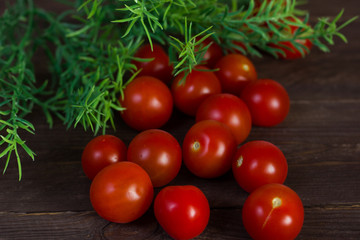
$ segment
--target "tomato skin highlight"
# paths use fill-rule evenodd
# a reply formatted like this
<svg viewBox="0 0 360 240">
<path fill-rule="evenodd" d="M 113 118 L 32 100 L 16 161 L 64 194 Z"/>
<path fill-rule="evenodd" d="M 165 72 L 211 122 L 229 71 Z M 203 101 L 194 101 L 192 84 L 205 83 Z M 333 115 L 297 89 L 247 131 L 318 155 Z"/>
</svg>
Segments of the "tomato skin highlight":
<svg viewBox="0 0 360 240">
<path fill-rule="evenodd" d="M 283 86 L 279 83 L 273 80 L 269 79 L 261 79 L 248 85 L 242 92 L 240 98 L 245 102 L 248 107 L 250 111 L 253 125 L 268 127 L 274 126 L 279 124 L 285 119 L 288 114 L 290 107 L 290 101 L 289 96 L 287 92 Z"/>
<path fill-rule="evenodd" d="M 214 73 L 210 72 L 198 71 L 199 70 L 210 70 L 206 67 L 202 66 L 197 66 L 186 78 L 185 83 L 181 84 L 181 80 L 183 79 L 184 74 L 179 74 L 174 80 L 171 86 L 171 89 L 174 100 L 174 103 L 177 108 L 184 113 L 191 116 L 195 116 L 198 108 L 201 103 L 209 96 L 215 94 L 221 93 L 221 85 L 218 79 Z"/>
<path fill-rule="evenodd" d="M 141 166 L 149 175 L 154 187 L 160 187 L 167 184 L 176 177 L 180 169 L 182 161 L 182 151 L 180 146 L 176 139 L 170 133 L 157 129 L 151 129 L 139 133 L 129 144 L 127 155 L 127 160 L 135 163 Z"/>
<path fill-rule="evenodd" d="M 151 76 L 158 79 L 162 81 L 166 84 L 170 83 L 173 77 L 172 75 L 173 67 L 170 63 L 169 58 L 167 54 L 161 46 L 157 44 L 153 44 L 153 50 L 152 52 L 150 44 L 146 44 L 141 46 L 134 55 L 134 57 L 147 59 L 154 58 L 152 61 L 146 62 L 141 62 L 134 60 L 132 62 L 138 69 L 142 69 L 138 76 L 138 77 L 143 76 Z"/>
<path fill-rule="evenodd" d="M 130 82 L 124 90 L 124 98 L 119 99 L 121 106 L 127 108 L 120 113 L 125 123 L 131 127 L 139 131 L 149 129 L 161 128 L 170 118 L 173 108 L 173 101 L 171 93 L 168 87 L 161 81 L 153 77 L 143 76 L 144 77 L 139 77 Z"/>
<path fill-rule="evenodd" d="M 213 178 L 218 177 L 226 173 L 231 168 L 232 158 L 236 150 L 236 141 L 229 128 L 223 123 L 213 120 L 204 120 L 193 125 L 186 134 L 183 143 L 183 161 L 187 168 L 196 176 L 204 178 Z"/>
<path fill-rule="evenodd" d="M 285 185 L 273 183 L 265 185 L 257 189 L 249 195 L 244 204 L 242 215 L 244 227 L 251 237 L 256 240 L 266 240 L 270 239 L 285 240 L 290 240 L 295 239 L 300 232 L 304 221 L 304 210 L 300 197 L 291 189 Z"/>
<path fill-rule="evenodd" d="M 184 186 L 169 186 L 162 189 L 155 198 L 154 205 L 154 211 L 156 219 L 165 231 L 173 238 L 177 240 L 186 240 L 191 239 L 201 234 L 207 226 L 210 215 L 210 209 L 208 201 L 206 197 L 200 189 L 194 186 L 188 185 Z"/>
<path fill-rule="evenodd" d="M 232 53 L 234 54 L 229 54 L 223 57 L 216 63 L 215 68 L 219 68 L 219 71 L 216 71 L 215 73 L 220 81 L 222 88 L 223 92 L 230 93 L 236 95 L 238 95 L 247 84 L 253 81 L 257 80 L 257 73 L 253 64 L 248 58 L 243 55 Z"/>
<path fill-rule="evenodd" d="M 210 96 L 202 102 L 198 109 L 196 116 L 196 122 L 212 119 L 213 120 L 219 121 L 227 125 L 231 130 L 235 137 L 237 144 L 242 143 L 248 136 L 250 134 L 252 123 L 250 112 L 247 106 L 241 99 L 234 95 L 230 94 L 223 93 L 221 94 L 217 94 Z"/>
<path fill-rule="evenodd" d="M 250 192 L 266 184 L 273 183 L 284 183 L 287 175 L 288 169 L 286 158 L 279 148 L 270 142 L 257 140 L 259 141 L 250 141 L 240 147 L 234 156 L 232 164 L 232 168 L 233 174 L 237 182 L 245 191 Z"/>
<path fill-rule="evenodd" d="M 115 136 L 109 135 L 103 135 L 94 138 L 87 144 L 83 151 L 81 159 L 82 167 L 84 172 L 88 178 L 92 180 L 100 170 L 109 165 L 118 162 L 126 160 L 127 148 L 123 141 Z"/>
<path fill-rule="evenodd" d="M 148 175 L 139 165 L 131 162 L 124 161 L 110 165 L 101 170 L 96 176 L 93 181 L 90 188 L 90 200 L 95 211 L 103 218 L 109 221 L 119 223 L 126 223 L 134 221 L 143 215 L 148 209 L 152 203 L 154 192 L 150 177 Z"/>
</svg>

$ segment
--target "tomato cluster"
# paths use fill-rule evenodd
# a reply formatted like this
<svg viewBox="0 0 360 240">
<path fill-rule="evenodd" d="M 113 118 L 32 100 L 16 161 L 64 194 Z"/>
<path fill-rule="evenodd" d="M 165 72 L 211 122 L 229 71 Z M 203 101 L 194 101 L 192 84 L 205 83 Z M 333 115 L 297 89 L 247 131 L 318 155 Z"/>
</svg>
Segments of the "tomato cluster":
<svg viewBox="0 0 360 240">
<path fill-rule="evenodd" d="M 154 200 L 153 208 L 156 219 L 165 231 L 175 239 L 191 239 L 202 233 L 208 224 L 210 213 L 209 203 L 203 192 L 195 186 L 168 186 L 177 175 L 183 163 L 191 173 L 201 178 L 216 178 L 231 170 L 238 185 L 250 194 L 243 207 L 243 219 L 244 225 L 250 236 L 256 239 L 294 239 L 301 230 L 304 216 L 304 210 L 300 199 L 294 191 L 283 185 L 288 172 L 287 160 L 279 148 L 267 141 L 250 141 L 244 144 L 251 131 L 252 125 L 268 127 L 282 123 L 289 111 L 289 97 L 284 87 L 274 80 L 266 79 L 257 79 L 257 74 L 253 63 L 243 55 L 237 54 L 224 55 L 208 53 L 204 63 L 212 63 L 206 66 L 200 65 L 185 77 L 180 74 L 169 83 L 168 77 L 159 73 L 154 66 L 172 67 L 161 47 L 157 46 L 151 54 L 144 51 L 150 46 L 144 45 L 136 55 L 137 59 L 151 56 L 154 60 L 139 66 L 146 71 L 127 85 L 123 95 L 118 101 L 126 109 L 120 113 L 124 122 L 140 132 L 132 140 L 127 147 L 118 137 L 107 135 L 97 137 L 88 143 L 83 152 L 82 163 L 85 174 L 92 180 L 90 191 L 90 200 L 96 212 L 103 218 L 113 222 L 126 223 L 136 220 L 148 210 Z M 174 105 L 185 114 L 195 117 L 195 123 L 187 132 L 181 145 L 170 133 L 159 129 L 167 122 L 172 113 Z M 154 199 L 154 187 L 163 187 Z M 219 71 L 208 71 L 214 66 Z"/>
</svg>

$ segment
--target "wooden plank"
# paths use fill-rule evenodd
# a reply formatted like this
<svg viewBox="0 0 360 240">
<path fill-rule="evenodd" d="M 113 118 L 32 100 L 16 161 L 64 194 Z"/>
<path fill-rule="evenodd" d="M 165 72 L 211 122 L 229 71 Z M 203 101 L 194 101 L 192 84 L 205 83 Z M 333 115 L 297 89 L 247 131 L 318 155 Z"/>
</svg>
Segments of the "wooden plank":
<svg viewBox="0 0 360 240">
<path fill-rule="evenodd" d="M 348 0 L 344 1 L 334 0 L 329 0 L 325 1 L 319 0 L 309 0 L 303 7 L 303 8 L 309 10 L 311 18 L 326 17 L 333 17 L 337 15 L 343 8 L 344 10 L 344 18 L 348 19 L 354 16 L 355 16 L 359 15 L 359 11 L 360 7 L 359 1 L 355 0 Z"/>
<path fill-rule="evenodd" d="M 79 170 L 70 170 L 75 166 L 80 164 L 63 164 L 49 163 L 45 168 L 43 167 L 37 170 L 46 171 L 49 173 L 39 176 L 32 176 L 22 182 L 26 184 L 17 184 L 14 182 L 4 180 L 1 188 L 0 207 L 0 212 L 15 211 L 13 212 L 42 211 L 80 211 L 92 209 L 88 195 L 90 184 L 89 180 L 82 174 L 80 166 L 76 167 Z M 324 163 L 296 164 L 290 165 L 287 179 L 285 183 L 297 192 L 306 206 L 329 204 L 359 203 L 360 195 L 359 187 L 360 183 L 360 176 L 359 178 L 360 167 L 360 163 L 334 162 L 330 161 Z M 229 173 L 217 179 L 210 180 L 200 179 L 194 176 L 184 167 L 178 177 L 171 182 L 170 185 L 185 185 L 190 184 L 198 186 L 206 195 L 212 207 L 238 207 L 242 205 L 248 194 L 241 189 L 236 183 L 231 173 Z M 16 201 L 9 201 L 9 199 L 16 199 Z M 156 193 L 160 190 L 156 188 Z M 48 175 L 57 175 L 52 177 Z M 50 170 L 54 168 L 57 170 Z"/>
<path fill-rule="evenodd" d="M 360 201 L 360 191 L 353 192 L 353 188 L 360 185 L 360 136 L 360 126 L 358 119 L 360 119 L 360 102 L 355 102 L 352 106 L 346 102 L 319 102 L 316 109 L 309 101 L 294 102 L 288 120 L 281 126 L 270 128 L 254 128 L 248 140 L 266 140 L 274 143 L 282 149 L 289 163 L 289 173 L 286 183 L 293 188 L 304 198 L 304 202 L 307 206 L 329 203 L 333 204 Z M 70 211 L 91 210 L 88 194 L 90 182 L 83 173 L 80 161 L 82 149 L 92 137 L 90 133 L 85 133 L 80 129 L 67 131 L 59 124 L 52 131 L 44 124 L 39 126 L 37 136 L 29 136 L 29 145 L 34 148 L 38 155 L 35 162 L 23 161 L 24 179 L 19 183 L 17 179 L 17 166 L 13 160 L 0 186 L 0 211 Z M 218 179 L 211 180 L 199 179 L 183 168 L 179 175 L 171 184 L 194 184 L 200 187 L 208 196 L 213 207 L 227 206 L 240 206 L 247 195 L 235 183 L 230 173 Z M 168 125 L 168 129 L 177 137 L 180 143 L 188 128 L 194 123 L 194 119 L 184 117 L 174 121 Z M 115 134 L 129 141 L 137 132 L 125 127 Z M 228 194 L 224 196 L 217 194 L 224 191 Z M 10 202 L 9 199 L 18 199 Z"/>
<path fill-rule="evenodd" d="M 101 218 L 93 211 L 75 212 L 57 212 L 23 213 L 0 213 L 0 239 L 15 239 L 19 240 L 46 239 L 110 239 L 114 240 L 163 239 L 171 239 L 163 230 L 156 221 L 151 209 L 143 217 L 131 223 L 123 224 L 111 223 Z M 305 208 L 305 219 L 303 228 L 297 239 L 315 239 L 319 240 L 346 239 L 357 239 L 360 234 L 359 223 L 360 225 L 360 209 L 359 205 L 344 205 L 342 206 L 332 206 Z M 212 208 L 209 223 L 204 232 L 195 239 L 228 239 L 251 239 L 242 225 L 241 208 Z"/>
<path fill-rule="evenodd" d="M 359 203 L 360 195 L 359 187 L 360 181 L 359 175 L 360 169 L 358 160 L 359 152 L 359 144 L 343 144 L 323 143 L 327 136 L 317 139 L 315 143 L 298 141 L 288 142 L 279 135 L 281 139 L 280 146 L 283 150 L 289 162 L 289 173 L 286 184 L 296 190 L 303 200 L 306 206 L 329 204 Z M 88 190 L 90 183 L 82 173 L 80 164 L 75 158 L 73 153 L 79 151 L 70 150 L 67 155 L 58 150 L 52 151 L 51 149 L 43 154 L 48 157 L 55 153 L 54 159 L 38 159 L 35 164 L 27 165 L 26 176 L 21 183 L 17 183 L 16 169 L 12 169 L 13 174 L 7 175 L 2 180 L 0 203 L 1 211 L 47 211 L 92 210 L 88 197 Z M 212 180 L 199 179 L 190 174 L 186 169 L 182 169 L 180 175 L 170 184 L 194 184 L 200 187 L 208 197 L 211 205 L 215 207 L 236 207 L 241 206 L 247 195 L 236 185 L 230 173 L 218 179 Z M 224 192 L 224 195 L 219 195 L 218 192 Z M 16 199 L 16 201 L 9 201 L 9 199 Z"/>
</svg>

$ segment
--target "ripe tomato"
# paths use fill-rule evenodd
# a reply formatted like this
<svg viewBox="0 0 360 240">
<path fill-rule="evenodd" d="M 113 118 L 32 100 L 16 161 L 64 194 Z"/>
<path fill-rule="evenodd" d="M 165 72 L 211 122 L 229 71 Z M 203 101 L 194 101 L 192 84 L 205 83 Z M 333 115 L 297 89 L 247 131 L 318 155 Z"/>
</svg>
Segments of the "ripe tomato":
<svg viewBox="0 0 360 240">
<path fill-rule="evenodd" d="M 192 72 L 188 74 L 184 83 L 180 82 L 183 78 L 184 74 L 179 74 L 174 80 L 171 86 L 175 106 L 181 111 L 191 116 L 195 116 L 197 109 L 204 99 L 213 94 L 221 93 L 221 86 L 219 80 L 213 72 L 197 71 L 200 70 L 210 70 L 203 66 L 197 66 Z"/>
<path fill-rule="evenodd" d="M 120 98 L 120 102 L 121 106 L 127 108 L 121 112 L 121 116 L 126 123 L 133 128 L 139 130 L 143 130 L 155 128 L 159 128 L 165 124 L 169 119 L 171 115 L 173 107 L 173 101 L 171 93 L 167 86 L 159 80 L 152 77 L 145 76 L 141 77 L 138 77 L 128 84 L 124 91 L 124 99 Z"/>
<path fill-rule="evenodd" d="M 221 83 L 223 92 L 231 93 L 237 95 L 241 92 L 241 91 L 248 83 L 257 79 L 257 74 L 254 66 L 252 62 L 246 57 L 240 54 L 228 54 L 220 59 L 214 67 L 220 70 L 215 72 L 217 76 Z"/>
<path fill-rule="evenodd" d="M 185 136 L 183 143 L 183 157 L 184 163 L 189 170 L 198 177 L 207 178 L 213 178 L 218 177 L 230 170 L 233 156 L 236 150 L 236 141 L 229 128 L 223 123 L 213 120 L 206 120 L 197 123 L 191 127 Z"/>
<path fill-rule="evenodd" d="M 201 190 L 194 186 L 189 185 L 185 186 L 169 186 L 162 189 L 155 198 L 154 205 L 154 211 L 156 219 L 165 231 L 173 238 L 177 240 L 184 240 L 191 239 L 201 234 L 206 227 L 207 226 L 210 214 L 210 210 L 208 200 Z"/>
<path fill-rule="evenodd" d="M 297 59 L 303 57 L 302 52 L 297 49 L 292 42 L 288 41 L 281 41 L 276 44 L 272 43 L 268 45 L 274 48 L 279 49 L 283 51 L 283 53 L 279 52 L 277 52 L 277 56 L 282 59 L 293 60 L 293 59 Z M 308 54 L 309 54 L 313 44 L 312 43 L 309 39 L 297 39 L 294 41 L 305 47 L 301 49 L 304 51 L 304 56 Z M 287 34 L 291 36 L 295 34 L 296 30 L 297 32 L 299 28 L 300 27 L 292 25 L 288 27 L 290 28 L 284 30 L 285 34 Z M 295 18 L 289 18 L 290 21 L 295 22 Z"/>
<path fill-rule="evenodd" d="M 266 240 L 270 239 L 285 240 L 292 240 L 298 235 L 302 227 L 304 218 L 304 211 L 302 203 L 298 195 L 290 188 L 281 184 L 274 183 L 265 185 L 257 189 L 249 195 L 244 204 L 242 215 L 244 227 L 251 237 L 256 240 Z"/>
<path fill-rule="evenodd" d="M 127 155 L 127 160 L 139 164 L 149 175 L 154 187 L 159 187 L 169 183 L 173 179 L 174 179 L 180 170 L 182 159 L 181 147 L 175 138 L 167 132 L 157 129 L 145 130 L 139 134 L 130 142 Z"/>
<path fill-rule="evenodd" d="M 222 49 L 217 43 L 213 41 L 209 38 L 206 38 L 202 43 L 202 44 L 204 47 L 211 43 L 211 44 L 205 53 L 203 57 L 203 62 L 200 64 L 204 65 L 209 68 L 214 68 L 214 67 L 217 62 L 223 55 Z M 199 40 L 199 39 L 200 38 L 196 39 Z"/>
<path fill-rule="evenodd" d="M 286 159 L 280 149 L 270 142 L 264 141 L 252 141 L 245 144 L 238 149 L 233 159 L 232 168 L 233 174 L 238 184 L 247 192 L 251 192 L 263 185 L 270 183 L 284 183 L 288 171 L 288 167 Z"/>
<path fill-rule="evenodd" d="M 138 165 L 131 162 L 124 161 L 107 166 L 97 174 L 92 183 L 90 189 L 90 198 L 93 208 L 100 216 L 109 221 L 120 223 L 127 223 L 136 220 L 146 212 L 152 203 L 153 195 L 154 190 L 149 175 Z"/>
<path fill-rule="evenodd" d="M 244 102 L 239 98 L 233 95 L 229 94 L 218 94 L 207 97 L 199 107 L 196 116 L 196 120 L 197 122 L 208 119 L 216 120 L 226 124 L 230 128 L 236 139 L 237 144 L 239 144 L 245 140 L 248 136 L 250 132 L 251 128 L 251 116 L 248 108 Z"/>
<path fill-rule="evenodd" d="M 170 64 L 168 55 L 159 44 L 153 44 L 153 50 L 152 52 L 150 44 L 145 44 L 138 49 L 134 56 L 134 57 L 148 59 L 153 58 L 153 60 L 146 62 L 142 62 L 134 60 L 132 62 L 138 69 L 142 69 L 138 76 L 151 76 L 160 80 L 167 84 L 171 83 L 172 77 L 173 66 Z"/>
<path fill-rule="evenodd" d="M 233 41 L 233 44 L 238 45 L 236 46 L 242 49 L 245 51 L 247 51 L 247 47 L 246 46 L 243 42 L 239 41 Z M 242 53 L 240 50 L 236 49 L 235 48 L 235 53 L 239 54 L 243 54 Z"/>
<path fill-rule="evenodd" d="M 286 117 L 289 111 L 290 106 L 290 102 L 288 94 L 284 87 L 279 83 L 273 80 L 269 79 L 263 79 L 252 83 L 245 87 L 240 96 L 244 101 L 248 107 L 250 111 L 253 125 L 268 127 L 276 125 L 282 122 Z"/>
<path fill-rule="evenodd" d="M 95 138 L 90 141 L 86 146 L 83 151 L 81 160 L 84 173 L 88 176 L 88 178 L 92 180 L 100 170 L 109 165 L 118 162 L 126 160 L 126 156 L 127 148 L 123 141 L 116 137 L 111 135 L 103 135 Z"/>
<path fill-rule="evenodd" d="M 303 56 L 299 50 L 294 46 L 294 44 L 289 41 L 280 41 L 282 42 L 278 42 L 278 44 L 270 44 L 272 43 L 268 44 L 274 48 L 276 48 L 281 50 L 285 53 L 277 52 L 277 56 L 282 59 L 290 60 L 302 58 Z M 305 55 L 309 54 L 312 46 L 312 42 L 308 39 L 297 39 L 295 40 L 298 44 L 299 43 L 306 47 L 306 48 L 303 49 Z"/>
</svg>

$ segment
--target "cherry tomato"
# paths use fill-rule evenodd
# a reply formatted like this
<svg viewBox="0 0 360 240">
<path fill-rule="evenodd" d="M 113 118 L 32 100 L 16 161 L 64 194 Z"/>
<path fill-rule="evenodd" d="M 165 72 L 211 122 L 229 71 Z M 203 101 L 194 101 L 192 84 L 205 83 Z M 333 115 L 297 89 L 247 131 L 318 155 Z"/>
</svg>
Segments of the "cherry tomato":
<svg viewBox="0 0 360 240">
<path fill-rule="evenodd" d="M 220 70 L 215 72 L 217 76 L 221 83 L 223 92 L 231 93 L 236 95 L 240 94 L 241 91 L 249 82 L 257 80 L 257 74 L 254 66 L 252 62 L 246 57 L 240 54 L 228 54 L 220 59 L 214 67 Z"/>
<path fill-rule="evenodd" d="M 210 70 L 203 66 L 197 66 L 192 72 L 187 75 L 185 82 L 182 82 L 184 74 L 179 74 L 174 80 L 171 87 L 172 92 L 175 106 L 181 111 L 191 116 L 195 116 L 197 109 L 204 99 L 213 94 L 221 93 L 221 86 L 219 80 L 213 72 L 201 71 L 197 70 Z"/>
<path fill-rule="evenodd" d="M 206 38 L 202 43 L 202 44 L 204 47 L 211 43 L 211 44 L 205 53 L 203 57 L 203 61 L 202 64 L 211 69 L 211 68 L 215 68 L 214 67 L 217 62 L 223 55 L 222 49 L 217 43 L 213 41 L 209 38 Z M 199 37 L 198 40 L 200 40 Z"/>
<path fill-rule="evenodd" d="M 139 134 L 130 142 L 127 155 L 127 160 L 139 164 L 149 175 L 154 187 L 159 187 L 169 183 L 173 179 L 176 177 L 180 169 L 182 161 L 182 151 L 180 146 L 176 139 L 170 133 L 157 129 L 145 130 Z"/>
<path fill-rule="evenodd" d="M 191 239 L 201 234 L 207 226 L 210 214 L 210 210 L 208 201 L 206 197 L 199 188 L 189 185 L 184 186 L 169 186 L 162 189 L 155 198 L 154 205 L 154 211 L 156 219 L 165 231 L 173 238 L 177 240 L 184 240 Z"/>
<path fill-rule="evenodd" d="M 289 41 L 281 41 L 277 43 L 279 44 L 270 44 L 272 43 L 268 44 L 274 48 L 276 48 L 281 50 L 285 53 L 277 52 L 277 56 L 282 59 L 290 60 L 302 58 L 303 56 L 299 50 Z M 297 39 L 295 40 L 298 44 L 299 43 L 306 47 L 306 48 L 303 49 L 305 55 L 309 54 L 312 46 L 312 42 L 308 39 Z"/>
<path fill-rule="evenodd" d="M 293 60 L 293 59 L 297 59 L 303 57 L 300 51 L 289 41 L 281 41 L 276 45 L 270 44 L 272 47 L 277 48 L 283 51 L 285 53 L 277 52 L 277 56 L 282 59 Z M 312 46 L 312 42 L 308 39 L 296 39 L 295 41 L 305 46 L 307 48 L 303 49 L 305 55 L 309 54 Z"/>
<path fill-rule="evenodd" d="M 230 128 L 236 139 L 237 144 L 239 144 L 245 140 L 248 136 L 250 132 L 251 128 L 251 116 L 248 108 L 244 102 L 239 98 L 231 94 L 225 94 L 224 93 L 210 96 L 206 99 L 203 102 L 199 107 L 196 116 L 196 120 L 197 122 L 208 119 L 216 120 L 226 124 Z"/>
<path fill-rule="evenodd" d="M 276 125 L 282 122 L 286 117 L 289 111 L 290 106 L 290 102 L 288 94 L 284 87 L 279 83 L 273 80 L 269 79 L 262 79 L 264 80 L 259 80 L 248 85 L 242 92 L 240 96 L 249 108 L 252 118 L 252 122 L 254 125 L 268 127 Z"/>
<path fill-rule="evenodd" d="M 298 195 L 290 188 L 281 184 L 272 183 L 262 186 L 251 193 L 244 203 L 242 215 L 244 227 L 251 237 L 256 240 L 266 240 L 270 239 L 283 240 L 292 240 L 298 235 L 302 228 L 304 217 L 304 211 L 302 203 Z"/>
<path fill-rule="evenodd" d="M 237 45 L 237 46 L 245 51 L 247 51 L 247 47 L 246 46 L 243 42 L 239 41 L 233 41 L 233 44 Z M 235 53 L 239 54 L 243 54 L 242 53 L 240 50 L 236 49 L 235 48 Z"/>
<path fill-rule="evenodd" d="M 153 61 L 142 62 L 134 60 L 132 62 L 138 69 L 142 69 L 138 76 L 151 76 L 160 80 L 167 84 L 171 83 L 172 77 L 173 66 L 170 64 L 168 55 L 159 44 L 153 44 L 153 50 L 152 52 L 150 44 L 145 44 L 138 49 L 134 56 L 138 58 L 149 59 L 153 58 Z"/>
<path fill-rule="evenodd" d="M 87 177 L 92 180 L 100 170 L 109 165 L 118 162 L 126 160 L 126 156 L 127 148 L 123 141 L 116 137 L 111 135 L 103 135 L 95 138 L 90 141 L 86 146 L 83 151 L 81 161 L 83 170 Z"/>
<path fill-rule="evenodd" d="M 154 191 L 150 178 L 146 172 L 138 165 L 131 162 L 124 161 L 110 165 L 101 170 L 96 176 L 93 181 L 90 188 L 90 200 L 95 211 L 103 218 L 112 222 L 123 223 L 127 223 L 135 220 L 142 216 L 148 209 L 152 202 Z"/>
<path fill-rule="evenodd" d="M 247 192 L 251 192 L 263 185 L 270 183 L 284 183 L 288 171 L 288 167 L 286 159 L 280 149 L 270 142 L 264 141 L 252 141 L 245 144 L 238 149 L 233 159 L 232 168 L 233 174 L 238 184 Z"/>
<path fill-rule="evenodd" d="M 184 163 L 189 170 L 198 177 L 207 178 L 213 178 L 218 177 L 230 170 L 233 156 L 236 150 L 236 141 L 229 128 L 223 123 L 213 120 L 206 120 L 197 123 L 191 127 L 185 136 L 183 143 L 183 157 Z"/>
<path fill-rule="evenodd" d="M 292 42 L 288 41 L 281 41 L 276 44 L 272 43 L 269 44 L 269 46 L 282 50 L 284 52 L 277 52 L 277 56 L 282 59 L 292 60 L 294 59 L 298 59 L 302 57 L 303 57 L 302 52 L 297 49 Z M 297 39 L 294 41 L 305 47 L 306 48 L 302 48 L 304 52 L 304 56 L 305 55 L 309 54 L 313 44 L 312 43 L 309 39 Z M 297 26 L 292 25 L 288 27 L 290 28 L 284 30 L 285 34 L 294 35 L 296 31 L 298 31 L 299 27 Z M 289 18 L 290 21 L 295 22 L 295 18 Z"/>
<path fill-rule="evenodd" d="M 127 108 L 121 112 L 121 115 L 126 124 L 137 130 L 144 130 L 148 129 L 159 128 L 165 124 L 169 119 L 171 115 L 173 107 L 173 101 L 171 93 L 167 86 L 159 80 L 153 77 L 143 76 L 135 79 L 127 85 L 124 91 L 124 98 L 119 97 L 121 106 Z"/>
</svg>

